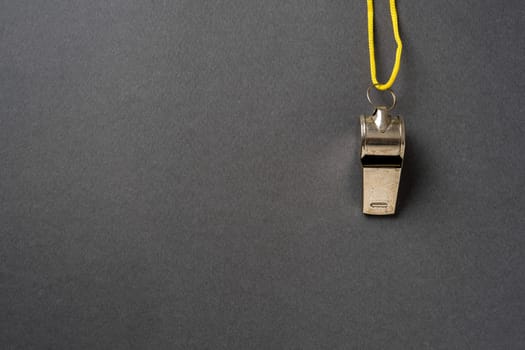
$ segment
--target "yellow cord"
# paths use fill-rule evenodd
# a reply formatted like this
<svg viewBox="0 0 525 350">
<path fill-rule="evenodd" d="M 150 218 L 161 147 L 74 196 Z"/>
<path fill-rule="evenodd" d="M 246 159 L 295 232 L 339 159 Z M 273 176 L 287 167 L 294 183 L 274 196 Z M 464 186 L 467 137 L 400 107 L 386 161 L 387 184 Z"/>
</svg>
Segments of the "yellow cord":
<svg viewBox="0 0 525 350">
<path fill-rule="evenodd" d="M 395 61 L 390 78 L 387 82 L 383 84 L 378 82 L 376 71 L 374 35 L 374 7 L 373 0 L 367 0 L 368 22 L 369 51 L 370 59 L 370 69 L 372 82 L 376 89 L 381 90 L 387 90 L 393 85 L 398 74 L 400 67 L 402 48 L 402 43 L 399 32 L 398 23 L 398 19 L 395 0 L 390 0 L 390 10 L 394 36 L 397 46 L 396 50 Z"/>
</svg>

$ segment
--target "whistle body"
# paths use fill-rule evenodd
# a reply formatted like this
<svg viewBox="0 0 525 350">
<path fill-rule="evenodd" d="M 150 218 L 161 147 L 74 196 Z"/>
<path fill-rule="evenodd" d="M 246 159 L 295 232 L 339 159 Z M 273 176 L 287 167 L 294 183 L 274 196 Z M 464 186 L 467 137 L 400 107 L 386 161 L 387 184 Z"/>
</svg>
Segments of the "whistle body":
<svg viewBox="0 0 525 350">
<path fill-rule="evenodd" d="M 405 129 L 403 119 L 398 116 L 391 116 L 386 108 L 378 107 L 372 116 L 360 116 L 361 130 L 361 158 L 363 177 L 363 213 L 370 215 L 391 215 L 395 213 L 401 173 L 405 149 Z"/>
</svg>

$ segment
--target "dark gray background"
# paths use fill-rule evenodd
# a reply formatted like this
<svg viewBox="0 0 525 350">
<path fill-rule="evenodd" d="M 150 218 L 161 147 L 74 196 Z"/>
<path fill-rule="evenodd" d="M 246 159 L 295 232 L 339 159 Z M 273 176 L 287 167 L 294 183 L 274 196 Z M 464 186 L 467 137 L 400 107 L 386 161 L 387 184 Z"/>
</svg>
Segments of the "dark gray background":
<svg viewBox="0 0 525 350">
<path fill-rule="evenodd" d="M 395 89 L 400 100 L 396 111 L 405 117 L 409 136 L 398 215 L 384 219 L 361 215 L 358 115 L 372 112 L 364 97 L 369 79 L 365 1 L 284 1 L 280 0 L 178 1 L 1 1 L 0 5 L 0 121 L 1 345 L 9 349 L 525 349 L 524 127 L 525 1 L 398 1 L 404 48 L 402 67 Z M 389 75 L 394 51 L 386 1 L 377 1 L 380 78 Z"/>
</svg>

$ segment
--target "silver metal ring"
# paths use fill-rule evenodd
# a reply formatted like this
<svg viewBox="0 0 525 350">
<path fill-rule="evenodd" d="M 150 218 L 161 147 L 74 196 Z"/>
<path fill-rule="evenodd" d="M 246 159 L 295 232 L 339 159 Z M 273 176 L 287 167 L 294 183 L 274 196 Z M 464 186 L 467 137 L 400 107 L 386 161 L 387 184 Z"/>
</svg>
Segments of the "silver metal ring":
<svg viewBox="0 0 525 350">
<path fill-rule="evenodd" d="M 374 84 L 370 86 L 369 86 L 367 90 L 367 98 L 370 104 L 376 109 L 380 107 L 386 108 L 387 112 L 388 111 L 392 110 L 395 106 L 397 101 L 396 96 L 392 89 L 382 90 L 380 90 L 376 88 L 377 85 L 381 85 L 379 84 Z M 387 109 L 385 106 L 381 106 L 375 105 L 372 101 L 370 96 L 370 92 L 372 88 L 375 88 L 379 91 L 388 91 L 391 95 L 393 100 L 391 106 L 390 105 Z"/>
</svg>

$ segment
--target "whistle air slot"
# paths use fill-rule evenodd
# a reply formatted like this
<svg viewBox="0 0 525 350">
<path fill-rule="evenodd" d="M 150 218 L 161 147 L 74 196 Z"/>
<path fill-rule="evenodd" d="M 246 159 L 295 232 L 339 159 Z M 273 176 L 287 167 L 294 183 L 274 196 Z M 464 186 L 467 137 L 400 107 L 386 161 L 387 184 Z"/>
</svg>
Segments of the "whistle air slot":
<svg viewBox="0 0 525 350">
<path fill-rule="evenodd" d="M 402 163 L 402 158 L 399 156 L 392 156 L 370 155 L 365 155 L 361 160 L 363 166 L 368 167 L 401 167 Z"/>
</svg>

